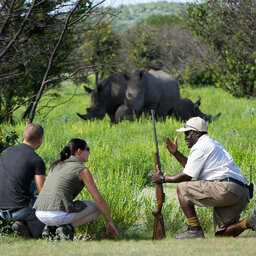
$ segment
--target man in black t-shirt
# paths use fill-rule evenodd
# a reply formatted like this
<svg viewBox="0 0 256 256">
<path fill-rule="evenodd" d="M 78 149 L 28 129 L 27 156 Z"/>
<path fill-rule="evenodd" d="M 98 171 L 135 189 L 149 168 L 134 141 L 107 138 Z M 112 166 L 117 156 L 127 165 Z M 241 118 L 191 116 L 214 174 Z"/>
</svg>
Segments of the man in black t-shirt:
<svg viewBox="0 0 256 256">
<path fill-rule="evenodd" d="M 35 211 L 32 207 L 36 199 L 31 188 L 34 182 L 39 194 L 45 181 L 45 166 L 44 162 L 39 155 L 35 152 L 42 144 L 44 132 L 42 127 L 40 125 L 32 123 L 27 126 L 23 135 L 24 140 L 21 144 L 7 148 L 3 153 L 0 159 L 0 216 L 7 221 L 15 221 L 12 226 L 13 231 L 26 238 L 33 237 L 39 237 L 43 230 L 44 224 L 37 219 L 35 215 Z"/>
</svg>

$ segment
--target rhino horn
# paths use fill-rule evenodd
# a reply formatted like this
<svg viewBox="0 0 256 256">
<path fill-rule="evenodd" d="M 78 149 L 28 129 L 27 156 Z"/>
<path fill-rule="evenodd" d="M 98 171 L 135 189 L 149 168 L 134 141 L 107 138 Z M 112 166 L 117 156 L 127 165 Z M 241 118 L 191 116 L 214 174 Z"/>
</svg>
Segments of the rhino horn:
<svg viewBox="0 0 256 256">
<path fill-rule="evenodd" d="M 77 113 L 76 113 L 79 117 L 85 120 L 89 119 L 87 117 L 87 115 L 84 115 Z"/>
<path fill-rule="evenodd" d="M 212 118 L 212 120 L 216 120 L 221 114 L 221 112 L 220 112 Z"/>
<path fill-rule="evenodd" d="M 196 102 L 194 103 L 194 107 L 199 107 L 201 103 L 201 97 L 199 95 L 198 98 Z"/>
<path fill-rule="evenodd" d="M 84 90 L 89 93 L 90 93 L 94 90 L 88 87 L 84 86 Z"/>
</svg>

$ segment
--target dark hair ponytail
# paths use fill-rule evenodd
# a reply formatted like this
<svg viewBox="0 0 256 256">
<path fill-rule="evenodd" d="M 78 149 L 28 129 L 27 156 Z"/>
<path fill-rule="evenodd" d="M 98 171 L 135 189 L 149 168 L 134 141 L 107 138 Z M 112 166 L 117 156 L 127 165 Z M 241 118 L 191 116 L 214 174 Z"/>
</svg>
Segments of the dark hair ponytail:
<svg viewBox="0 0 256 256">
<path fill-rule="evenodd" d="M 71 150 L 70 150 L 69 146 L 65 146 L 64 148 L 60 153 L 60 161 L 63 161 L 69 158 L 71 154 Z"/>
<path fill-rule="evenodd" d="M 78 149 L 82 149 L 83 150 L 85 149 L 87 144 L 85 140 L 75 138 L 75 139 L 70 140 L 67 146 L 66 145 L 62 151 L 61 151 L 59 155 L 60 155 L 60 159 L 56 160 L 50 167 L 51 171 L 58 163 L 62 162 L 67 159 L 72 155 L 76 155 L 75 154 Z"/>
</svg>

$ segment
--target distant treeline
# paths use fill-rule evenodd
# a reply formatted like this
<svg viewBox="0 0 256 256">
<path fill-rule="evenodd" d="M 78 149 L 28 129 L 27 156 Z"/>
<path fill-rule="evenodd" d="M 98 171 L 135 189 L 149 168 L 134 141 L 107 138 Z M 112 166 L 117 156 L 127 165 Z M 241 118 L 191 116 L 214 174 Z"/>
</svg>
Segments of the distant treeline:
<svg viewBox="0 0 256 256">
<path fill-rule="evenodd" d="M 181 16 L 183 17 L 186 12 L 187 8 L 186 9 L 186 4 L 180 3 L 171 3 L 163 1 L 159 2 L 155 2 L 144 4 L 138 4 L 134 5 L 122 6 L 115 9 L 120 9 L 120 13 L 116 19 L 114 19 L 112 23 L 113 25 L 114 30 L 121 32 L 125 31 L 133 26 L 137 23 L 143 22 L 147 20 L 147 19 L 151 17 L 160 15 L 164 16 L 169 15 L 177 16 Z"/>
</svg>

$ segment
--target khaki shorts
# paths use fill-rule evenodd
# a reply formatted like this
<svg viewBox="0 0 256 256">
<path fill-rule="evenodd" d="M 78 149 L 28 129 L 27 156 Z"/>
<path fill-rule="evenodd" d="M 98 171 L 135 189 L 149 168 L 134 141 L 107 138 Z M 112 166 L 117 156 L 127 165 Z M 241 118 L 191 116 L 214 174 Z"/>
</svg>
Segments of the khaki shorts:
<svg viewBox="0 0 256 256">
<path fill-rule="evenodd" d="M 229 225 L 239 222 L 240 214 L 246 206 L 249 201 L 249 193 L 248 188 L 243 187 L 233 182 L 205 181 L 196 181 L 182 182 L 178 184 L 179 189 L 184 198 L 188 203 L 202 207 L 214 207 L 214 214 L 213 218 L 214 224 L 215 234 L 226 229 Z"/>
</svg>

